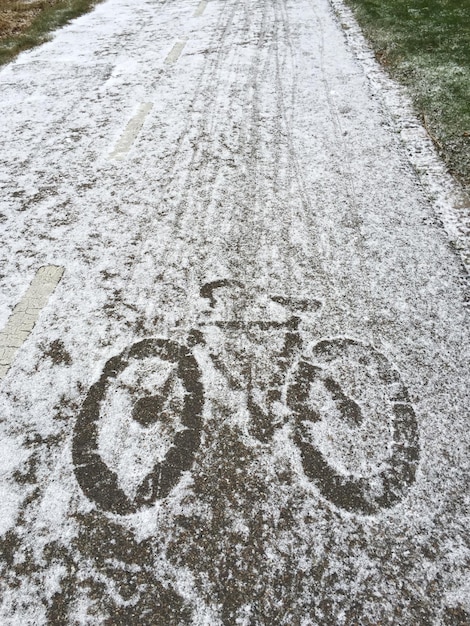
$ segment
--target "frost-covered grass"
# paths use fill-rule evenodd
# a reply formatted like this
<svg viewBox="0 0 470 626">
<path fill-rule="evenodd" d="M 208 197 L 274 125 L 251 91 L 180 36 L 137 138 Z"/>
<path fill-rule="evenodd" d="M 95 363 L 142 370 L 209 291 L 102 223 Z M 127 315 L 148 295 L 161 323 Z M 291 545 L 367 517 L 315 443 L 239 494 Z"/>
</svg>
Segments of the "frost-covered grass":
<svg viewBox="0 0 470 626">
<path fill-rule="evenodd" d="M 8 62 L 20 52 L 35 46 L 47 40 L 50 32 L 91 9 L 100 0 L 0 0 L 0 64 Z"/>
<path fill-rule="evenodd" d="M 374 47 L 377 57 L 390 71 L 392 75 L 404 83 L 410 91 L 417 111 L 451 171 L 466 187 L 470 190 L 470 0 L 345 0 L 353 9 L 362 28 Z"/>
</svg>

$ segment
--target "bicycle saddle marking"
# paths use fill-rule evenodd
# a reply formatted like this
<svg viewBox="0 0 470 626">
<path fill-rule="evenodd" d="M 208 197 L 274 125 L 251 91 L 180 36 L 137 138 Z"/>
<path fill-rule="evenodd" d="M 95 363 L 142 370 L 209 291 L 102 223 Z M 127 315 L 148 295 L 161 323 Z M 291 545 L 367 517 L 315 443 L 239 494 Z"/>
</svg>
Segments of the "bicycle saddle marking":
<svg viewBox="0 0 470 626">
<path fill-rule="evenodd" d="M 226 287 L 234 286 L 243 287 L 242 283 L 236 280 L 232 279 L 218 279 L 204 284 L 200 289 L 200 295 L 201 297 L 209 299 L 211 308 L 215 308 L 216 304 L 216 300 L 213 292 L 218 289 Z"/>
</svg>

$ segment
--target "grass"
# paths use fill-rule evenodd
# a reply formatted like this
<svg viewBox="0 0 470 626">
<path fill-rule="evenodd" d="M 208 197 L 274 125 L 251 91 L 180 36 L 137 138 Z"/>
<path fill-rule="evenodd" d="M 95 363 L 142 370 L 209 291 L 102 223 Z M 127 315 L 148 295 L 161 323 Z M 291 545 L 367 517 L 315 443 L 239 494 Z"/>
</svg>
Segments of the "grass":
<svg viewBox="0 0 470 626">
<path fill-rule="evenodd" d="M 374 48 L 378 60 L 387 67 L 392 76 L 407 86 L 416 109 L 452 174 L 470 191 L 470 0 L 346 0 L 347 4 L 352 8 L 359 23 Z"/>
<path fill-rule="evenodd" d="M 52 31 L 62 26 L 74 18 L 88 11 L 101 0 L 0 0 L 0 65 L 12 60 L 19 53 L 24 50 L 29 49 L 48 40 Z"/>
</svg>

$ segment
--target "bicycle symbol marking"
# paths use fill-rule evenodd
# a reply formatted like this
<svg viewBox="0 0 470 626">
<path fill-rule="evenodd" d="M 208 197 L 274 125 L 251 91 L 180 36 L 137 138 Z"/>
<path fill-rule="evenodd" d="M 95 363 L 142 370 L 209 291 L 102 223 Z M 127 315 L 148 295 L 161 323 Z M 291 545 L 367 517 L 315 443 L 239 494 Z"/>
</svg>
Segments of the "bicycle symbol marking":
<svg viewBox="0 0 470 626">
<path fill-rule="evenodd" d="M 134 513 L 167 496 L 180 480 L 183 473 L 191 469 L 201 442 L 205 397 L 201 367 L 195 354 L 195 346 L 207 350 L 211 364 L 223 375 L 230 388 L 244 389 L 250 420 L 249 432 L 257 445 L 269 446 L 277 429 L 289 422 L 292 439 L 297 447 L 305 477 L 324 498 L 340 509 L 359 515 L 372 515 L 393 506 L 403 499 L 414 481 L 419 458 L 419 446 L 416 416 L 398 372 L 383 355 L 373 347 L 355 339 L 341 338 L 324 339 L 306 348 L 300 329 L 303 311 L 320 307 L 318 301 L 292 300 L 279 296 L 271 296 L 272 301 L 296 311 L 285 321 L 265 321 L 215 320 L 202 322 L 189 331 L 185 344 L 161 338 L 142 339 L 107 362 L 99 380 L 91 386 L 75 425 L 72 452 L 75 476 L 84 494 L 102 510 L 123 516 Z M 116 472 L 104 460 L 99 449 L 99 435 L 104 403 L 117 379 L 136 363 L 154 359 L 167 367 L 165 376 L 133 401 L 131 421 L 145 431 L 164 421 L 168 414 L 175 415 L 179 425 L 171 434 L 171 444 L 130 495 L 121 486 Z M 388 452 L 373 469 L 338 467 L 316 431 L 330 421 L 334 432 L 346 431 L 352 444 L 368 423 L 361 400 L 361 388 L 376 387 L 374 422 L 381 421 L 382 434 L 387 433 L 386 448 Z M 275 366 L 267 381 L 254 383 L 256 363 L 252 363 L 244 374 L 236 377 L 220 356 L 210 349 L 206 334 L 211 326 L 224 335 L 281 333 L 281 349 L 272 353 Z M 202 286 L 200 294 L 215 308 L 214 290 L 241 284 L 228 280 L 219 280 Z"/>
</svg>

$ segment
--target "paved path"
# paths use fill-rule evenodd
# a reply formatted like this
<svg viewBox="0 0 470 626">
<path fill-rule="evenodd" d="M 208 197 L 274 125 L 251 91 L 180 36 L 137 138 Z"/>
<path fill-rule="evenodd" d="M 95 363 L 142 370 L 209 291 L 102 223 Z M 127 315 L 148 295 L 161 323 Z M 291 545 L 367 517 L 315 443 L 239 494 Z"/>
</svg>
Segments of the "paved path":
<svg viewBox="0 0 470 626">
<path fill-rule="evenodd" d="M 380 102 L 372 97 L 369 84 L 326 0 L 188 1 L 109 0 L 56 35 L 52 42 L 24 55 L 0 72 L 1 158 L 0 439 L 2 587 L 2 625 L 80 624 L 353 626 L 470 624 L 468 345 L 461 266 Z"/>
</svg>

